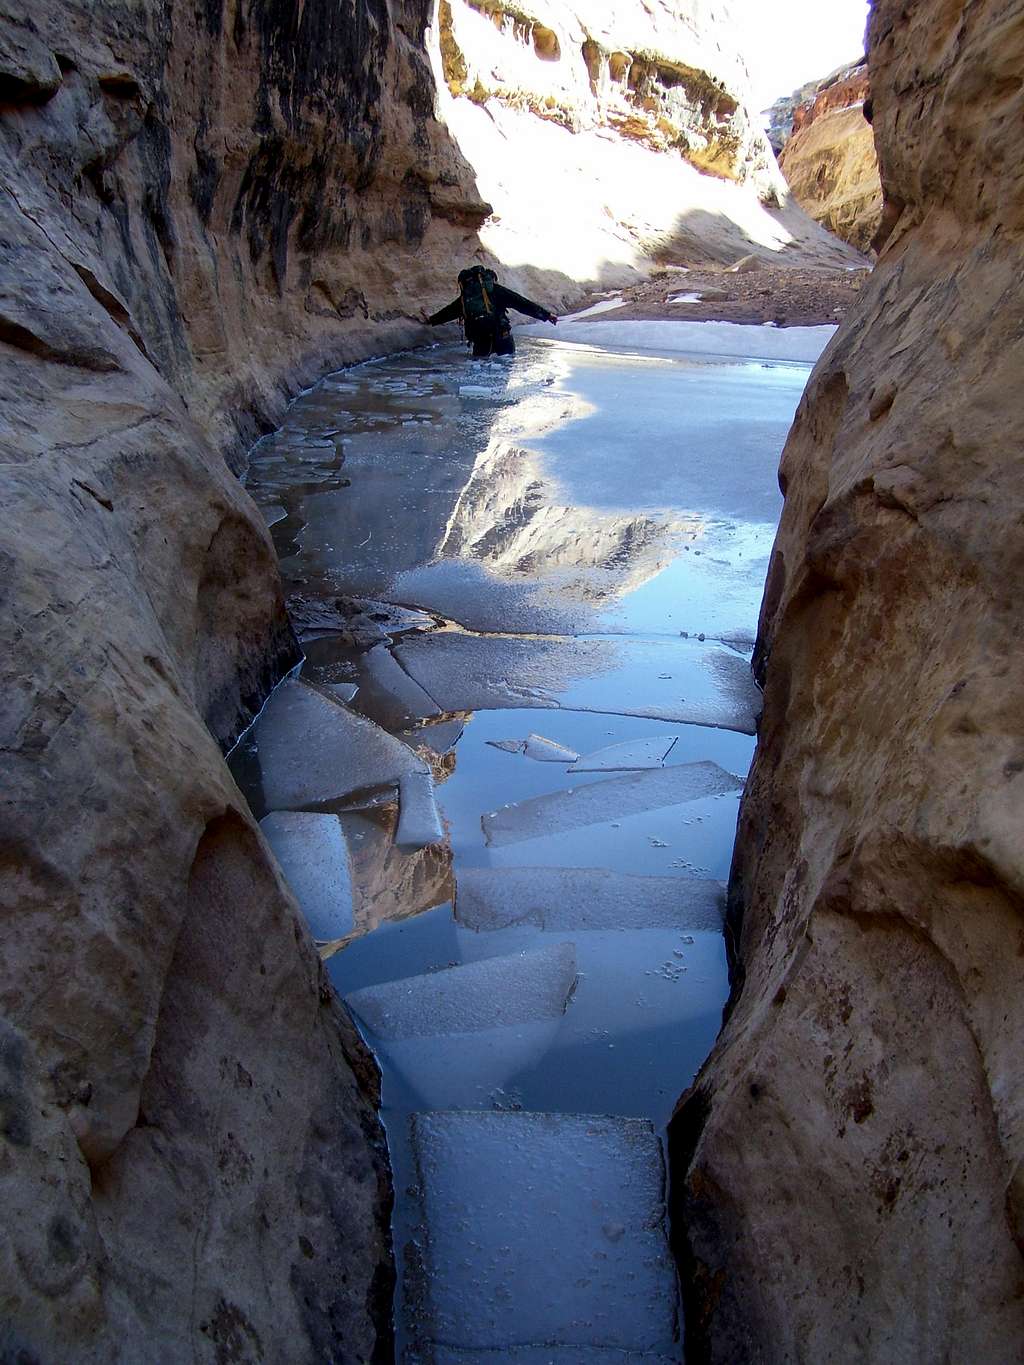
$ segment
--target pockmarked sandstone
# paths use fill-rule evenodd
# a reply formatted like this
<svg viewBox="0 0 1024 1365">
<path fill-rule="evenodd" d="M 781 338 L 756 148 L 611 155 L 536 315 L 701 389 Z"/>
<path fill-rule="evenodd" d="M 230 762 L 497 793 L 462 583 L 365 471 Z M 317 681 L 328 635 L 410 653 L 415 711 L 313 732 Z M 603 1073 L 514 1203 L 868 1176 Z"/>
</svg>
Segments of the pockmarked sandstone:
<svg viewBox="0 0 1024 1365">
<path fill-rule="evenodd" d="M 781 461 L 785 508 L 769 571 L 755 661 L 766 695 L 758 750 L 742 810 L 728 906 L 735 984 L 725 1031 L 673 1121 L 671 1135 L 676 1234 L 687 1292 L 690 1360 L 1011 1360 L 1024 1339 L 1024 724 L 1020 611 L 1024 343 L 1018 314 L 1024 227 L 1019 131 L 1024 113 L 1024 15 L 1019 4 L 875 1 L 869 55 L 887 234 L 873 278 L 814 372 Z"/>
</svg>

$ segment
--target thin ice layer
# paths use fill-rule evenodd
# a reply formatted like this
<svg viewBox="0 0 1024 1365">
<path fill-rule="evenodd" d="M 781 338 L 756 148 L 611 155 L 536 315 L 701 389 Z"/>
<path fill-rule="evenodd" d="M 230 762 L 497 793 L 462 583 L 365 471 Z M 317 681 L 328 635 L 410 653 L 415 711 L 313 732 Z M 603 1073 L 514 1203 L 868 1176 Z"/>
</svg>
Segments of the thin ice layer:
<svg viewBox="0 0 1024 1365">
<path fill-rule="evenodd" d="M 322 941 L 337 939 L 351 932 L 353 927 L 353 891 L 347 843 L 337 816 L 305 812 L 273 812 L 259 823 L 299 904 L 313 937 Z"/>
<path fill-rule="evenodd" d="M 386 644 L 379 644 L 366 652 L 359 658 L 359 701 L 360 709 L 391 730 L 399 729 L 416 721 L 439 716 L 440 709 L 416 681 L 412 679 L 395 659 Z"/>
<path fill-rule="evenodd" d="M 576 978 L 575 952 L 571 944 L 562 943 L 536 951 L 496 958 L 367 987 L 345 997 L 347 1004 L 369 1031 L 385 1041 L 498 1028 L 562 1015 Z"/>
<path fill-rule="evenodd" d="M 579 758 L 571 765 L 570 772 L 624 771 L 639 770 L 662 767 L 677 740 L 676 736 L 657 736 L 659 737 L 632 740 L 608 746 Z"/>
<path fill-rule="evenodd" d="M 354 713 L 299 680 L 288 679 L 275 690 L 261 716 L 256 731 L 264 795 L 268 807 L 273 810 L 302 808 L 339 800 L 354 793 L 397 784 L 406 773 L 427 771 L 427 766 L 409 748 L 370 721 Z"/>
<path fill-rule="evenodd" d="M 561 1114 L 452 1112 L 413 1115 L 411 1130 L 423 1227 L 424 1276 L 412 1306 L 412 1336 L 421 1343 L 443 1343 L 447 1351 L 509 1351 L 540 1347 L 652 1352 L 677 1358 L 677 1286 L 664 1228 L 664 1175 L 660 1143 L 646 1120 Z"/>
<path fill-rule="evenodd" d="M 692 931 L 721 930 L 723 890 L 721 883 L 713 880 L 632 876 L 599 868 L 467 868 L 458 875 L 454 913 L 461 926 L 478 931 L 497 931 L 514 925 L 529 924 L 547 932 L 617 929 L 675 929 Z"/>
<path fill-rule="evenodd" d="M 589 825 L 608 822 L 627 816 L 737 790 L 742 786 L 741 780 L 709 761 L 630 774 L 535 798 L 508 806 L 481 818 L 487 844 L 500 846 Z"/>
<path fill-rule="evenodd" d="M 716 642 L 682 637 L 672 640 L 589 638 L 529 638 L 446 633 L 408 639 L 394 650 L 403 667 L 445 711 L 519 707 L 562 708 L 650 718 L 754 732 L 762 703 L 745 656 Z"/>
</svg>

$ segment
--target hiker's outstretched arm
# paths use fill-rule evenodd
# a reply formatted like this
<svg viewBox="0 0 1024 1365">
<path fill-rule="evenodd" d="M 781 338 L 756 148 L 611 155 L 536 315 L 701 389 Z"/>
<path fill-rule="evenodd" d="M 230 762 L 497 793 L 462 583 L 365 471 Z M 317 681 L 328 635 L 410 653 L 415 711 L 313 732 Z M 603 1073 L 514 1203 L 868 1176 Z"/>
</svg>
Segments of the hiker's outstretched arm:
<svg viewBox="0 0 1024 1365">
<path fill-rule="evenodd" d="M 502 286 L 498 285 L 495 291 L 496 300 L 501 306 L 509 307 L 542 321 L 554 320 L 555 315 L 540 305 Z"/>
<path fill-rule="evenodd" d="M 438 325 L 457 320 L 461 315 L 461 296 L 455 299 L 448 305 L 426 319 L 430 325 Z"/>
</svg>

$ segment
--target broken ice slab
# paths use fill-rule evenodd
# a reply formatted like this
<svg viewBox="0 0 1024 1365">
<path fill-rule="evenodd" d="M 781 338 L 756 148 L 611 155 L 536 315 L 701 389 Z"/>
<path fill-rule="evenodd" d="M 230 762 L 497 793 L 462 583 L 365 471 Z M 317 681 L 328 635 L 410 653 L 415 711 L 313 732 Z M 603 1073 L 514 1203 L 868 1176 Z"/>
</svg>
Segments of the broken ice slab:
<svg viewBox="0 0 1024 1365">
<path fill-rule="evenodd" d="M 485 741 L 492 747 L 511 753 L 520 753 L 536 761 L 561 763 L 567 765 L 572 763 L 580 757 L 576 751 L 538 734 L 532 733 L 524 740 L 503 739 Z"/>
<path fill-rule="evenodd" d="M 440 716 L 440 709 L 422 688 L 411 678 L 394 658 L 386 644 L 378 644 L 358 658 L 360 698 L 359 709 L 389 730 L 398 729 L 417 720 Z"/>
<path fill-rule="evenodd" d="M 423 748 L 438 756 L 443 756 L 451 751 L 463 734 L 465 727 L 465 721 L 461 719 L 432 721 L 410 728 L 399 730 L 398 735 L 403 741 L 414 748 Z"/>
<path fill-rule="evenodd" d="M 740 779 L 711 762 L 701 762 L 629 774 L 542 796 L 504 807 L 481 818 L 487 844 L 500 846 L 666 807 L 738 790 L 743 785 Z"/>
<path fill-rule="evenodd" d="M 660 1144 L 648 1120 L 570 1114 L 449 1112 L 413 1115 L 411 1130 L 421 1226 L 422 1277 L 409 1286 L 408 1334 L 428 1359 L 434 1343 L 441 1343 L 450 1361 L 470 1352 L 495 1353 L 493 1358 L 516 1360 L 516 1351 L 536 1352 L 542 1342 L 546 1354 L 521 1357 L 525 1360 L 601 1360 L 603 1351 L 678 1359 L 677 1283 L 665 1232 L 664 1171 Z"/>
<path fill-rule="evenodd" d="M 404 774 L 399 781 L 400 813 L 395 839 L 397 847 L 404 849 L 416 849 L 443 842 L 445 836 L 440 814 L 437 807 L 432 772 L 415 771 Z"/>
<path fill-rule="evenodd" d="M 345 996 L 346 1003 L 368 1031 L 385 1042 L 444 1034 L 461 1034 L 518 1025 L 541 1019 L 557 1019 L 563 1014 L 576 978 L 576 956 L 571 944 L 561 943 L 531 952 L 505 956 L 367 987 Z"/>
<path fill-rule="evenodd" d="M 351 932 L 353 927 L 353 891 L 347 844 L 337 815 L 283 811 L 270 813 L 259 824 L 299 904 L 313 937 L 321 942 L 337 939 Z"/>
<path fill-rule="evenodd" d="M 530 638 L 449 633 L 405 639 L 395 650 L 398 661 L 444 710 L 473 710 L 508 707 L 561 708 L 627 715 L 754 732 L 762 697 L 753 681 L 747 657 L 717 642 L 692 639 L 653 640 L 600 637 Z"/>
<path fill-rule="evenodd" d="M 455 914 L 460 925 L 476 931 L 494 931 L 526 923 L 547 932 L 628 929 L 722 930 L 723 885 L 713 880 L 632 876 L 599 868 L 469 868 L 457 875 Z"/>
<path fill-rule="evenodd" d="M 258 721 L 256 734 L 265 802 L 270 810 L 299 809 L 339 801 L 360 792 L 398 785 L 404 775 L 429 772 L 428 766 L 406 746 L 373 723 L 297 679 L 287 679 L 274 691 Z"/>
<path fill-rule="evenodd" d="M 343 682 L 332 683 L 328 682 L 318 684 L 321 690 L 326 692 L 340 701 L 347 704 L 353 700 L 359 690 L 358 684 Z"/>
<path fill-rule="evenodd" d="M 639 739 L 608 746 L 579 758 L 570 768 L 570 772 L 628 771 L 663 767 L 668 756 L 677 742 L 677 736 L 659 736 L 654 738 Z"/>
<path fill-rule="evenodd" d="M 260 508 L 261 514 L 268 528 L 285 519 L 288 515 L 287 510 L 280 504 L 267 505 Z"/>
</svg>

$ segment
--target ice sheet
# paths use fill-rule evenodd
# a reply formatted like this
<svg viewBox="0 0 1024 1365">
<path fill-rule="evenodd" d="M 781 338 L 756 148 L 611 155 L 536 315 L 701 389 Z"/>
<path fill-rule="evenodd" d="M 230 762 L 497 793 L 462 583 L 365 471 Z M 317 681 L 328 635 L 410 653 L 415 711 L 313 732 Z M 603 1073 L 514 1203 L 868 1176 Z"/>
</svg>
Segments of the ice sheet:
<svg viewBox="0 0 1024 1365">
<path fill-rule="evenodd" d="M 423 1275 L 412 1303 L 412 1337 L 418 1344 L 441 1343 L 449 1351 L 505 1351 L 538 1347 L 654 1352 L 678 1359 L 677 1287 L 664 1227 L 664 1172 L 660 1145 L 651 1125 L 643 1120 L 558 1114 L 452 1113 L 415 1114 L 411 1130 L 422 1224 Z"/>
<path fill-rule="evenodd" d="M 640 929 L 721 930 L 724 893 L 721 883 L 713 880 L 632 876 L 599 868 L 516 868 L 498 869 L 469 867 L 458 873 L 454 914 L 461 925 L 475 931 L 494 931 L 518 924 L 529 924 L 546 931 L 636 930 Z"/>
<path fill-rule="evenodd" d="M 380 724 L 391 730 L 399 729 L 415 721 L 439 716 L 442 712 L 431 697 L 410 677 L 396 660 L 387 646 L 380 644 L 367 651 L 358 659 L 360 697 L 359 708 Z"/>
<path fill-rule="evenodd" d="M 837 331 L 835 326 L 771 328 L 727 322 L 589 320 L 559 324 L 559 340 L 627 350 L 635 349 L 711 356 L 785 360 L 812 363 L 816 361 Z M 545 337 L 545 327 L 539 323 L 515 328 L 517 334 Z"/>
<path fill-rule="evenodd" d="M 509 707 L 570 708 L 727 728 L 753 734 L 762 698 L 751 676 L 746 656 L 716 642 L 685 638 L 670 640 L 616 639 L 597 637 L 540 639 L 447 633 L 403 641 L 394 651 L 402 666 L 444 710 L 471 710 Z"/>
<path fill-rule="evenodd" d="M 496 958 L 368 987 L 344 997 L 348 1006 L 369 1031 L 385 1042 L 413 1038 L 500 1028 L 562 1015 L 577 975 L 573 945 L 562 943 L 531 952 Z"/>
<path fill-rule="evenodd" d="M 356 792 L 395 785 L 407 773 L 428 771 L 427 766 L 409 748 L 374 724 L 300 681 L 291 678 L 280 684 L 269 700 L 257 724 L 256 734 L 265 800 L 270 810 L 295 809 L 340 800 Z"/>
<path fill-rule="evenodd" d="M 710 761 L 642 772 L 605 780 L 511 805 L 483 816 L 482 822 L 487 844 L 500 846 L 670 806 L 739 789 L 742 785 L 741 780 Z"/>
<path fill-rule="evenodd" d="M 273 812 L 261 821 L 261 827 L 299 904 L 313 937 L 321 942 L 337 939 L 351 932 L 353 925 L 353 892 L 347 844 L 337 815 L 303 812 Z"/>
<path fill-rule="evenodd" d="M 568 770 L 571 772 L 625 771 L 663 767 L 678 737 L 660 736 L 654 738 L 635 740 L 608 746 L 579 758 Z"/>
</svg>

